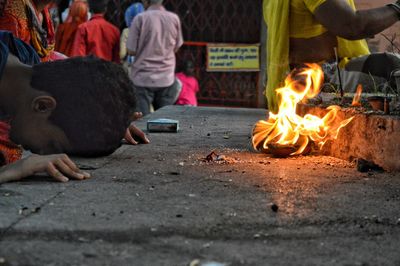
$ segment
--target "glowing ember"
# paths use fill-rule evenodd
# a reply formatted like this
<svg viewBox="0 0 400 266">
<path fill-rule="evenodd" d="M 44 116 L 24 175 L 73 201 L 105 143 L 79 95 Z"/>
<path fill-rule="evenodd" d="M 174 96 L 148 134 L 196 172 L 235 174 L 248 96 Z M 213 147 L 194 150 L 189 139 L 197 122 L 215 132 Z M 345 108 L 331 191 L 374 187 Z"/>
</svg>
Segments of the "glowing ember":
<svg viewBox="0 0 400 266">
<path fill-rule="evenodd" d="M 360 103 L 361 97 L 361 96 L 363 89 L 361 84 L 360 83 L 357 87 L 357 89 L 352 102 L 352 106 L 356 107 L 360 107 L 361 105 L 361 101 Z"/>
<path fill-rule="evenodd" d="M 340 129 L 347 125 L 354 117 L 344 120 L 337 117 L 337 114 L 340 109 L 340 106 L 331 106 L 327 108 L 328 112 L 323 118 L 313 115 L 307 114 L 303 117 L 296 114 L 296 108 L 298 103 L 314 97 L 319 93 L 321 85 L 323 81 L 323 73 L 320 67 L 316 64 L 309 64 L 305 70 L 299 74 L 294 76 L 289 75 L 285 81 L 285 86 L 276 90 L 279 101 L 279 110 L 277 114 L 270 112 L 269 117 L 267 121 L 263 120 L 257 122 L 254 128 L 252 141 L 255 149 L 262 149 L 267 151 L 273 149 L 284 149 L 289 152 L 285 155 L 298 155 L 304 152 L 311 140 L 317 144 L 320 149 L 327 142 L 325 141 L 336 139 Z"/>
</svg>

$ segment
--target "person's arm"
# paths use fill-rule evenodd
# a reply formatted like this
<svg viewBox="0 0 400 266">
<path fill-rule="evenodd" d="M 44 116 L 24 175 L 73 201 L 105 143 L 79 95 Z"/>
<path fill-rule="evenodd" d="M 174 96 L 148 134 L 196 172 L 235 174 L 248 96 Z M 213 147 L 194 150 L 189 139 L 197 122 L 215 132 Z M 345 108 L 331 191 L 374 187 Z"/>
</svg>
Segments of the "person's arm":
<svg viewBox="0 0 400 266">
<path fill-rule="evenodd" d="M 137 51 L 138 47 L 138 44 L 140 36 L 141 23 L 141 18 L 140 16 L 136 16 L 133 20 L 130 29 L 129 27 L 128 39 L 126 43 L 126 46 L 128 55 L 132 56 L 136 56 Z"/>
<path fill-rule="evenodd" d="M 87 54 L 86 43 L 85 38 L 86 40 L 86 32 L 85 28 L 81 27 L 78 27 L 78 29 L 75 35 L 71 56 L 86 56 Z"/>
<path fill-rule="evenodd" d="M 90 174 L 80 171 L 78 167 L 70 159 L 67 155 L 63 154 L 49 155 L 44 156 L 35 154 L 20 160 L 14 163 L 4 166 L 0 168 L 0 184 L 3 183 L 13 181 L 17 181 L 29 176 L 31 176 L 37 173 L 46 173 L 53 178 L 58 181 L 63 182 L 67 182 L 71 178 L 79 180 L 90 178 Z"/>
<path fill-rule="evenodd" d="M 337 36 L 350 40 L 357 40 L 373 36 L 389 27 L 398 21 L 399 21 L 399 15 L 393 8 L 386 6 L 372 9 L 356 11 L 349 5 L 347 0 L 328 0 L 315 9 L 314 14 L 317 20 L 332 33 Z"/>
<path fill-rule="evenodd" d="M 120 50 L 119 55 L 121 60 L 124 60 L 126 58 L 127 54 L 126 42 L 127 42 L 129 31 L 129 29 L 124 29 L 122 32 L 120 40 Z"/>
<path fill-rule="evenodd" d="M 8 13 L 7 13 L 0 15 L 0 20 L 1 30 L 5 31 L 9 31 L 16 37 L 22 39 L 23 36 L 21 36 L 20 32 L 21 28 L 19 22 L 16 17 Z M 28 41 L 30 40 L 23 39 L 24 41 Z"/>
</svg>

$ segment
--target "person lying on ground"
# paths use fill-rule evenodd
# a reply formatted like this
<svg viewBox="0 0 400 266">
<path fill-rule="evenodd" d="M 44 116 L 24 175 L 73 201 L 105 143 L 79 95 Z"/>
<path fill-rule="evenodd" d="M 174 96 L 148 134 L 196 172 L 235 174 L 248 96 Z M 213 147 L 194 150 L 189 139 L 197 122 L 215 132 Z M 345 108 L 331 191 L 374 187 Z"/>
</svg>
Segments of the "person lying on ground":
<svg viewBox="0 0 400 266">
<path fill-rule="evenodd" d="M 82 179 L 89 177 L 87 173 L 81 172 L 71 160 L 64 154 L 88 157 L 102 156 L 109 155 L 121 145 L 121 140 L 125 134 L 137 139 L 144 143 L 148 143 L 146 135 L 131 123 L 134 118 L 133 113 L 136 103 L 136 98 L 129 78 L 124 71 L 121 66 L 92 57 L 70 59 L 40 64 L 31 67 L 20 62 L 18 58 L 9 53 L 9 49 L 4 43 L 0 42 L 1 61 L 0 76 L 0 107 L 10 123 L 9 139 L 14 143 L 12 155 L 2 152 L 0 161 L 3 165 L 8 163 L 7 167 L 0 168 L 0 183 L 24 178 L 38 172 L 46 172 L 55 179 L 61 181 L 68 181 L 69 178 Z M 34 153 L 39 154 L 17 161 L 18 155 L 16 144 Z"/>
</svg>

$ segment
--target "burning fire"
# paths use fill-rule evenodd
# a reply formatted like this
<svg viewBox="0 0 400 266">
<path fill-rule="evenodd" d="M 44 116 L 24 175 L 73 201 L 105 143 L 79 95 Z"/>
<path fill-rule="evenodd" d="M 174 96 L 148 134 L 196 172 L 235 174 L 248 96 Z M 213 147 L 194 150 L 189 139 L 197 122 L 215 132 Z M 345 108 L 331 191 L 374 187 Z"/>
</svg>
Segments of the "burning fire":
<svg viewBox="0 0 400 266">
<path fill-rule="evenodd" d="M 357 89 L 352 102 L 352 106 L 355 107 L 359 107 L 361 106 L 361 102 L 360 102 L 363 89 L 361 84 L 360 83 L 357 87 Z"/>
<path fill-rule="evenodd" d="M 252 142 L 255 149 L 260 149 L 269 150 L 276 145 L 279 147 L 293 147 L 293 151 L 289 155 L 298 155 L 304 152 L 310 141 L 314 141 L 320 149 L 329 140 L 336 139 L 341 128 L 345 127 L 354 117 L 344 120 L 338 118 L 337 114 L 340 109 L 339 105 L 326 108 L 330 111 L 322 118 L 314 115 L 308 114 L 302 117 L 296 114 L 296 108 L 298 103 L 314 97 L 319 93 L 321 85 L 323 81 L 323 73 L 320 67 L 316 64 L 309 64 L 306 69 L 297 75 L 289 75 L 285 81 L 285 86 L 276 90 L 279 101 L 279 109 L 277 114 L 270 112 L 268 120 L 261 120 L 254 126 Z"/>
</svg>

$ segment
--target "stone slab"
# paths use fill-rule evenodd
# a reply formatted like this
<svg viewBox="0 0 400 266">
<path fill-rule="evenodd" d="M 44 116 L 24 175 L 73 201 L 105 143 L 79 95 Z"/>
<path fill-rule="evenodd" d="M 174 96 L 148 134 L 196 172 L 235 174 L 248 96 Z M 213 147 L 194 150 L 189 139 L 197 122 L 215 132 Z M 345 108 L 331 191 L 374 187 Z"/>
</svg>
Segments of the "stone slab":
<svg viewBox="0 0 400 266">
<path fill-rule="evenodd" d="M 109 157 L 93 159 L 77 159 L 78 163 L 90 169 L 94 178 L 82 182 L 74 181 L 63 184 L 34 179 L 1 185 L 0 190 L 16 196 L 0 197 L 0 258 L 4 258 L 6 265 L 186 265 L 194 260 L 213 261 L 234 265 L 397 265 L 400 261 L 398 249 L 400 242 L 400 176 L 395 173 L 358 173 L 352 163 L 331 157 L 317 156 L 277 159 L 252 151 L 250 143 L 251 129 L 256 121 L 266 116 L 265 109 L 168 107 L 160 110 L 140 121 L 138 125 L 145 129 L 146 119 L 161 118 L 179 119 L 182 130 L 178 133 L 159 133 L 149 134 L 152 144 L 133 146 L 125 145 Z M 212 151 L 224 156 L 222 161 L 206 163 L 202 160 Z M 280 207 L 277 213 L 270 208 L 273 203 Z M 27 206 L 28 210 L 19 215 L 20 206 Z M 39 205 L 40 209 L 35 212 L 29 212 Z"/>
<path fill-rule="evenodd" d="M 344 128 L 340 132 L 337 140 L 327 144 L 323 149 L 324 154 L 351 161 L 355 159 L 363 159 L 374 163 L 387 171 L 400 171 L 400 116 L 368 114 L 355 114 L 352 109 L 348 109 L 339 113 L 338 116 L 343 119 L 354 116 L 354 119 Z M 298 108 L 299 114 L 303 115 L 306 113 L 310 113 L 321 116 L 327 113 L 325 109 L 318 107 L 304 105 Z"/>
</svg>

